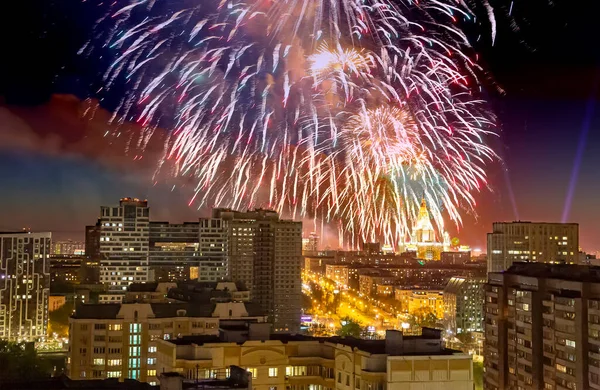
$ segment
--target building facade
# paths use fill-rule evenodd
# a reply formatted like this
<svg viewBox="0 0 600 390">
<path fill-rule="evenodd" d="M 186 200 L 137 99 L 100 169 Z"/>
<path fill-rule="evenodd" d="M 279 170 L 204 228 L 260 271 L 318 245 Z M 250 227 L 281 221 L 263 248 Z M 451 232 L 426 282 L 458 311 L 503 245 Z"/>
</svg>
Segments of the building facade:
<svg viewBox="0 0 600 390">
<path fill-rule="evenodd" d="M 450 250 L 450 239 L 447 232 L 441 232 L 437 234 L 431 222 L 427 204 L 424 198 L 422 200 L 417 221 L 413 227 L 410 237 L 410 241 L 402 248 L 407 251 L 416 253 L 417 258 L 425 260 L 440 260 L 441 256 L 441 252 Z"/>
<path fill-rule="evenodd" d="M 499 222 L 493 223 L 493 232 L 487 234 L 487 250 L 488 272 L 500 272 L 509 268 L 512 263 L 526 261 L 535 262 L 558 263 L 576 264 L 578 260 L 579 245 L 578 224 L 572 223 L 546 223 L 520 222 Z"/>
<path fill-rule="evenodd" d="M 251 292 L 252 301 L 259 304 L 268 314 L 276 332 L 297 332 L 300 326 L 301 306 L 302 230 L 302 223 L 281 219 L 276 212 L 262 209 L 245 212 L 241 212 L 225 209 L 214 209 L 213 219 L 222 219 L 227 227 L 227 261 L 229 278 L 233 281 L 241 281 Z"/>
<path fill-rule="evenodd" d="M 600 268 L 575 265 L 534 263 L 515 263 L 503 273 L 491 273 L 486 288 L 486 300 L 484 358 L 486 374 L 484 378 L 486 389 L 600 389 Z"/>
<path fill-rule="evenodd" d="M 199 244 L 201 260 L 198 271 L 198 280 L 202 282 L 207 282 L 220 281 L 226 279 L 228 275 L 228 240 L 229 234 L 228 225 L 228 221 L 220 218 L 202 218 L 199 223 L 200 227 L 200 240 Z"/>
<path fill-rule="evenodd" d="M 49 257 L 51 249 L 51 233 L 24 233 L 0 234 L 0 339 L 5 339 L 11 341 L 34 341 L 46 336 L 48 324 L 50 273 L 50 264 Z"/>
<path fill-rule="evenodd" d="M 85 243 L 71 240 L 65 241 L 56 241 L 52 243 L 52 253 L 50 254 L 57 255 L 65 255 L 70 256 L 74 255 L 81 256 L 85 254 Z"/>
<path fill-rule="evenodd" d="M 225 323 L 236 326 L 250 322 L 264 322 L 266 318 L 255 305 L 239 302 L 203 303 L 166 303 L 97 304 L 77 305 L 75 314 L 70 319 L 68 369 L 69 376 L 74 379 L 128 378 L 157 384 L 157 373 L 163 372 L 158 368 L 157 341 L 176 339 L 186 335 L 218 335 L 220 327 Z"/>
<path fill-rule="evenodd" d="M 153 222 L 149 223 L 149 267 L 153 274 L 155 281 L 162 282 L 170 282 L 187 280 L 191 280 L 191 267 L 197 267 L 200 261 L 199 242 L 199 237 L 200 231 L 198 222 L 186 222 L 182 224 L 176 224 L 165 222 Z"/>
<path fill-rule="evenodd" d="M 329 279 L 335 282 L 343 288 L 349 288 L 349 265 L 345 264 L 325 264 L 325 276 Z"/>
<path fill-rule="evenodd" d="M 484 307 L 485 297 L 485 285 L 488 280 L 484 277 L 453 277 L 449 282 L 443 292 L 444 314 L 444 324 L 447 334 L 456 336 L 455 335 L 472 332 L 483 332 Z"/>
<path fill-rule="evenodd" d="M 443 291 L 439 290 L 430 290 L 415 288 L 408 289 L 404 288 L 396 288 L 395 293 L 395 298 L 401 302 L 401 307 L 403 312 L 411 315 L 417 313 L 421 310 L 431 311 L 438 319 L 443 318 L 444 311 L 443 298 Z"/>
<path fill-rule="evenodd" d="M 125 291 L 128 285 L 135 282 L 146 282 L 151 280 L 148 264 L 149 256 L 149 209 L 147 201 L 133 198 L 122 198 L 118 207 L 102 206 L 99 222 L 100 231 L 99 246 L 101 259 L 100 264 L 100 282 L 106 285 L 110 291 Z"/>
<path fill-rule="evenodd" d="M 416 389 L 429 390 L 442 389 L 449 390 L 473 390 L 473 378 L 472 361 L 469 355 L 444 349 L 441 345 L 438 331 L 420 336 L 403 336 L 399 331 L 388 331 L 385 340 L 368 341 L 349 338 L 316 338 L 298 335 L 263 335 L 250 329 L 245 335 L 231 336 L 225 328 L 220 338 L 198 337 L 185 337 L 179 340 L 163 340 L 158 342 L 158 370 L 177 372 L 189 379 L 212 377 L 232 364 L 247 369 L 252 375 L 252 389 L 259 390 L 287 389 L 292 390 L 393 390 Z"/>
</svg>

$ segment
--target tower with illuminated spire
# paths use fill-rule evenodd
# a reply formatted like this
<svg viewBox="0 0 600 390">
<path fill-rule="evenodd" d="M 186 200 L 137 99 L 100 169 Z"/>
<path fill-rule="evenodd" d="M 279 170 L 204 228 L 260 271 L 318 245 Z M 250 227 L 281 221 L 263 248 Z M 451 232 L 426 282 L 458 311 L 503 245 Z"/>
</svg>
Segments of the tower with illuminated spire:
<svg viewBox="0 0 600 390">
<path fill-rule="evenodd" d="M 444 231 L 440 234 L 443 240 L 439 241 L 436 232 L 431 222 L 427 204 L 424 197 L 421 202 L 418 218 L 412 229 L 409 242 L 406 244 L 405 249 L 411 252 L 416 252 L 417 258 L 427 260 L 440 260 L 441 252 L 449 249 L 450 245 L 450 239 L 448 233 Z"/>
</svg>

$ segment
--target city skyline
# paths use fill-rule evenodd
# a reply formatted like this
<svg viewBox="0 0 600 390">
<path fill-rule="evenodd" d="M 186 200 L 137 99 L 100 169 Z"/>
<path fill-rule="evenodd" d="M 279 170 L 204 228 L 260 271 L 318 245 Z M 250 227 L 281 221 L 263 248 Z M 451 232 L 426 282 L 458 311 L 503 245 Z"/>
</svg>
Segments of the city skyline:
<svg viewBox="0 0 600 390">
<path fill-rule="evenodd" d="M 511 30 L 508 22 L 499 19 L 496 44 L 486 42 L 477 47 L 489 69 L 490 84 L 483 83 L 492 108 L 502 125 L 496 148 L 503 162 L 488 166 L 489 187 L 475 194 L 477 218 L 463 211 L 463 223 L 459 230 L 446 218 L 446 228 L 452 237 L 456 236 L 473 247 L 484 248 L 486 235 L 492 222 L 522 220 L 534 221 L 575 222 L 580 223 L 581 245 L 587 252 L 599 249 L 596 240 L 600 232 L 595 223 L 597 203 L 589 194 L 600 189 L 595 179 L 596 156 L 592 147 L 600 141 L 599 118 L 592 103 L 596 96 L 594 43 L 585 43 L 581 38 L 589 35 L 590 28 L 572 8 L 561 3 L 544 9 L 541 17 L 534 6 L 516 5 L 515 12 L 521 19 L 534 18 L 517 33 Z M 107 113 L 96 113 L 93 120 L 89 115 L 82 119 L 82 109 L 95 86 L 93 76 L 98 69 L 83 69 L 88 65 L 75 55 L 89 31 L 88 19 L 80 18 L 80 6 L 67 9 L 59 2 L 55 9 L 40 8 L 42 22 L 29 25 L 30 33 L 14 43 L 40 50 L 49 61 L 43 72 L 32 71 L 36 62 L 28 52 L 11 62 L 0 81 L 0 124 L 0 178 L 11 190 L 0 195 L 3 206 L 0 230 L 29 226 L 38 231 L 53 231 L 58 239 L 82 237 L 83 228 L 72 229 L 73 225 L 83 226 L 94 214 L 93 204 L 105 203 L 117 197 L 128 196 L 152 199 L 159 219 L 174 221 L 194 220 L 210 212 L 186 206 L 193 195 L 194 183 L 162 177 L 154 178 L 153 150 L 142 159 L 125 146 L 125 139 L 104 138 L 106 131 L 115 129 L 106 125 Z M 557 45 L 567 45 L 578 52 L 577 56 L 555 56 Z M 61 219 L 59 209 L 68 210 L 73 218 Z M 56 19 L 65 22 L 57 26 Z"/>
</svg>

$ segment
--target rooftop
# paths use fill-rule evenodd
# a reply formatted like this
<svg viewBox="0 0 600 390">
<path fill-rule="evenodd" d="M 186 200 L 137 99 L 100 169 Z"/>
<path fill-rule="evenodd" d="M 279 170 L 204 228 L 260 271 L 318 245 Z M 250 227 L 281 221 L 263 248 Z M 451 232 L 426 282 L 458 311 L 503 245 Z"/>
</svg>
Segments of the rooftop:
<svg viewBox="0 0 600 390">
<path fill-rule="evenodd" d="M 452 355 L 460 352 L 442 347 L 440 341 L 440 331 L 433 329 L 424 328 L 423 334 L 416 336 L 404 336 L 395 339 L 392 353 L 386 353 L 386 344 L 389 352 L 390 340 L 369 340 L 338 336 L 328 337 L 318 337 L 299 334 L 286 334 L 278 333 L 269 335 L 269 340 L 274 341 L 279 341 L 283 343 L 309 341 L 342 345 L 372 354 L 383 354 L 412 356 L 447 355 Z M 170 340 L 168 342 L 179 346 L 195 344 L 199 346 L 207 344 L 227 342 L 222 339 L 222 337 L 214 335 L 192 335 Z M 439 343 L 439 348 L 432 350 L 432 343 Z M 394 331 L 395 335 L 402 333 L 398 331 Z M 237 343 L 242 344 L 247 340 Z M 419 346 L 423 346 L 422 350 Z"/>
<path fill-rule="evenodd" d="M 504 274 L 517 275 L 537 278 L 554 279 L 558 279 L 570 281 L 596 283 L 600 283 L 600 267 L 596 266 L 565 264 L 555 264 L 532 262 L 516 262 L 504 272 Z"/>
<path fill-rule="evenodd" d="M 83 304 L 77 305 L 75 313 L 71 318 L 78 319 L 116 319 L 123 305 L 149 305 L 154 313 L 154 318 L 194 317 L 208 318 L 212 316 L 218 303 L 206 303 L 188 302 L 176 303 L 163 302 L 159 303 L 129 303 L 87 304 Z M 258 304 L 248 303 L 243 303 L 247 312 L 249 317 L 259 317 L 264 316 L 264 313 Z M 182 315 L 180 315 L 182 309 L 186 312 Z"/>
</svg>

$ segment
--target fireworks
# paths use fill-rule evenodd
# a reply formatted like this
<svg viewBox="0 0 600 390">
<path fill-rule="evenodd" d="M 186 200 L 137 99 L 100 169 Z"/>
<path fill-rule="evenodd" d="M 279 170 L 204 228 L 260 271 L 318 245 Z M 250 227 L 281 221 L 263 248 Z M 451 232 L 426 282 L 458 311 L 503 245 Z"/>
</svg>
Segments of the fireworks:
<svg viewBox="0 0 600 390">
<path fill-rule="evenodd" d="M 484 141 L 493 131 L 493 119 L 478 97 L 477 66 L 465 52 L 469 41 L 455 23 L 458 18 L 470 18 L 469 10 L 458 7 L 456 1 L 366 0 L 223 1 L 215 4 L 209 1 L 140 0 L 128 3 L 116 1 L 105 19 L 98 22 L 99 40 L 108 45 L 115 59 L 105 74 L 106 86 L 125 85 L 128 91 L 114 117 L 139 122 L 147 129 L 138 142 L 143 146 L 159 125 L 170 127 L 163 162 L 173 162 L 175 175 L 193 178 L 198 184 L 190 204 L 239 208 L 268 206 L 292 218 L 306 217 L 335 224 L 352 246 L 361 241 L 381 240 L 394 245 L 403 242 L 423 196 L 427 199 L 437 225 L 443 227 L 442 210 L 457 224 L 461 221 L 459 210 L 475 206 L 473 193 L 485 185 L 485 164 L 496 156 Z M 90 54 L 96 49 L 95 40 L 83 50 Z"/>
</svg>

